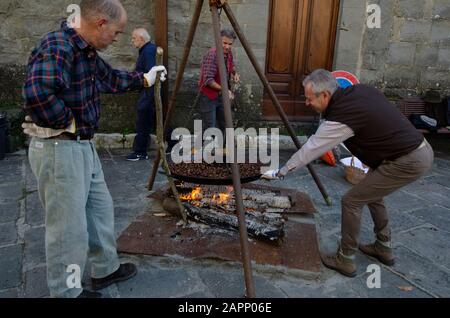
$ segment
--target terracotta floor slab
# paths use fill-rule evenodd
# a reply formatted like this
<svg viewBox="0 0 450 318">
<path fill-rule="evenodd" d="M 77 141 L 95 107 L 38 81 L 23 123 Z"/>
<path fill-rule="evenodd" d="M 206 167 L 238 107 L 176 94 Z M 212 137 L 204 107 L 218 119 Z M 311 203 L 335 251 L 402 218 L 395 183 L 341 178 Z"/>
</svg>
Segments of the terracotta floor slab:
<svg viewBox="0 0 450 318">
<path fill-rule="evenodd" d="M 118 240 L 118 250 L 124 253 L 160 256 L 169 255 L 177 255 L 194 259 L 204 259 L 209 258 L 241 262 L 239 236 L 237 232 L 230 232 L 211 230 L 201 230 L 190 228 L 181 228 L 176 225 L 179 219 L 170 216 L 166 217 L 156 217 L 151 212 L 142 216 L 129 226 L 121 235 Z M 293 221 L 287 221 L 285 227 L 285 236 L 282 242 L 277 245 L 260 241 L 252 240 L 250 246 L 252 260 L 258 264 L 280 266 L 315 273 L 320 272 L 321 264 L 317 241 L 315 225 L 298 223 Z M 304 195 L 297 206 L 309 207 L 313 206 L 308 196 Z M 312 212 L 310 207 L 308 213 Z"/>
</svg>

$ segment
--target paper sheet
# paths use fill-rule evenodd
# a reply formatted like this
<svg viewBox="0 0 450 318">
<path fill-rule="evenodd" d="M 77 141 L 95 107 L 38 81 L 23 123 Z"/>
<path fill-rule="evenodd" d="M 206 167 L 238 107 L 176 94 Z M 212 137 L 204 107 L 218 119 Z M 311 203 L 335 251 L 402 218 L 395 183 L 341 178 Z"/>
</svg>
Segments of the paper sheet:
<svg viewBox="0 0 450 318">
<path fill-rule="evenodd" d="M 363 171 L 367 174 L 369 172 L 369 168 L 364 167 L 362 163 L 359 159 L 355 157 L 353 166 L 360 169 L 365 170 Z M 348 158 L 341 159 L 340 161 L 343 165 L 347 166 L 351 166 L 352 157 L 348 157 Z"/>
</svg>

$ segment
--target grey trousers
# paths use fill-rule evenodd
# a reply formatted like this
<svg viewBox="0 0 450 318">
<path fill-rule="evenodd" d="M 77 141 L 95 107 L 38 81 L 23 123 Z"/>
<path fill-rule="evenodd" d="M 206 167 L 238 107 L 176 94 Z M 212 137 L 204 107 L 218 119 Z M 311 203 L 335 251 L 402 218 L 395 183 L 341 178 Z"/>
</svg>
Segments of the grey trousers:
<svg viewBox="0 0 450 318">
<path fill-rule="evenodd" d="M 113 202 L 105 181 L 100 161 L 93 143 L 89 141 L 51 140 L 33 138 L 30 145 L 29 158 L 31 168 L 37 180 L 40 199 L 45 210 L 45 239 L 48 286 L 52 297 L 75 298 L 81 293 L 82 288 L 71 283 L 82 278 L 85 265 L 88 257 L 92 265 L 92 278 L 103 278 L 117 270 L 120 266 L 116 248 L 114 228 L 114 213 Z"/>
<path fill-rule="evenodd" d="M 386 161 L 374 171 L 369 172 L 367 176 L 357 185 L 350 190 L 342 199 L 341 244 L 341 248 L 345 255 L 352 255 L 357 251 L 361 225 L 361 217 L 363 208 L 366 204 L 370 211 L 374 224 L 374 231 L 378 240 L 385 242 L 390 242 L 391 238 L 391 233 L 389 225 L 389 219 L 383 198 L 391 194 L 397 190 L 417 180 L 427 172 L 432 166 L 434 158 L 433 150 L 426 140 L 425 140 L 420 147 L 408 154 L 393 161 Z"/>
</svg>

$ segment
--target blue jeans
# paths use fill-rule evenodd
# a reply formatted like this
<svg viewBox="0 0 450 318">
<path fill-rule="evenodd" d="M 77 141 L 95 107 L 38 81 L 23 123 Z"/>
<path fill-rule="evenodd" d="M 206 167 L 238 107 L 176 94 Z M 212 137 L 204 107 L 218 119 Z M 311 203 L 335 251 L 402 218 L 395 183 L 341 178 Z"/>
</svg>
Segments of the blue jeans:
<svg viewBox="0 0 450 318">
<path fill-rule="evenodd" d="M 88 141 L 53 140 L 33 138 L 30 145 L 29 158 L 31 168 L 38 182 L 39 197 L 45 210 L 46 233 L 45 237 L 48 286 L 52 297 L 59 297 L 70 298 L 77 297 L 81 292 L 82 288 L 71 288 L 67 282 L 73 272 L 67 272 L 69 267 L 75 265 L 80 269 L 82 279 L 87 256 L 92 265 L 91 277 L 96 278 L 103 278 L 116 271 L 120 266 L 116 248 L 114 229 L 114 210 L 112 198 L 105 182 L 100 160 L 92 142 Z"/>
</svg>

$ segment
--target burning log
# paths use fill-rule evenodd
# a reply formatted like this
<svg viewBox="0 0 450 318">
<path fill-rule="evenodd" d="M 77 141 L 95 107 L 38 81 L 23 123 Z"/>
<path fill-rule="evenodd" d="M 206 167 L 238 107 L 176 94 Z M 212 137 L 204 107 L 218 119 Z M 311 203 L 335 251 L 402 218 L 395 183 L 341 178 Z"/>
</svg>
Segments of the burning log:
<svg viewBox="0 0 450 318">
<path fill-rule="evenodd" d="M 284 223 L 279 221 L 281 219 L 269 220 L 264 218 L 258 218 L 250 213 L 246 213 L 246 220 L 247 230 L 250 236 L 271 241 L 276 241 L 284 235 L 283 228 Z M 188 216 L 196 221 L 210 225 L 214 225 L 226 229 L 232 229 L 238 231 L 239 228 L 237 216 L 199 208 L 194 206 L 187 205 L 186 208 Z"/>
<path fill-rule="evenodd" d="M 290 201 L 289 197 L 274 197 L 269 205 L 269 206 L 273 208 L 284 209 L 288 209 L 292 207 L 291 201 Z"/>
<path fill-rule="evenodd" d="M 253 201 L 257 203 L 255 204 L 259 206 L 264 205 L 270 210 L 274 211 L 274 209 L 278 209 L 282 210 L 278 213 L 282 213 L 286 209 L 290 209 L 292 206 L 290 199 L 286 196 L 279 196 L 273 192 L 265 192 L 248 190 L 243 192 L 244 200 L 249 201 Z"/>
<path fill-rule="evenodd" d="M 253 237 L 260 239 L 271 241 L 275 241 L 281 238 L 284 234 L 284 220 L 279 215 L 269 214 L 264 214 L 256 212 L 246 212 L 246 222 L 248 234 Z M 238 231 L 239 228 L 237 216 L 233 214 L 223 213 L 210 209 L 194 206 L 190 204 L 184 204 L 188 218 L 198 222 L 224 229 Z M 179 210 L 174 199 L 172 198 L 166 198 L 163 203 L 163 208 L 168 212 L 176 216 L 179 216 Z"/>
</svg>

